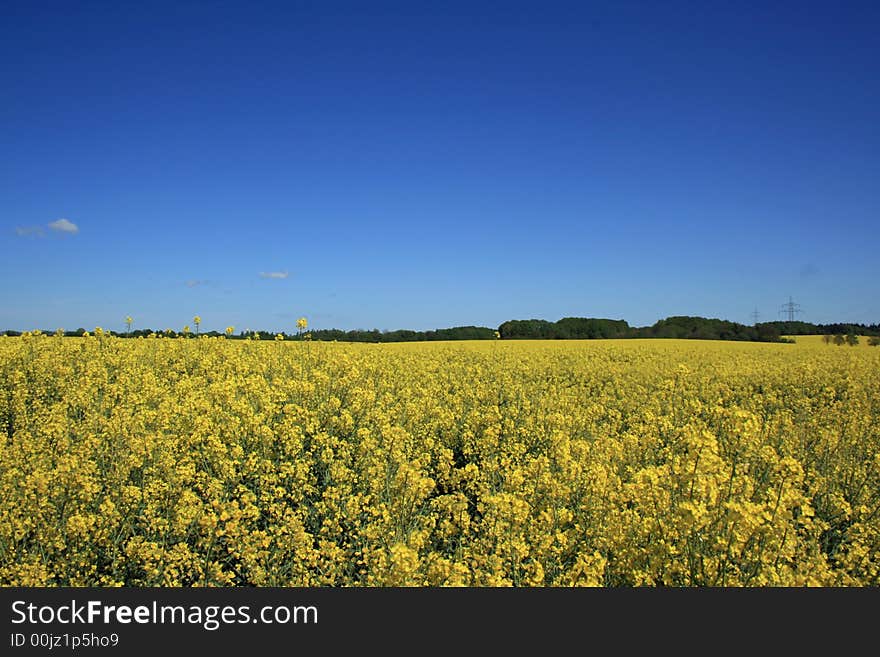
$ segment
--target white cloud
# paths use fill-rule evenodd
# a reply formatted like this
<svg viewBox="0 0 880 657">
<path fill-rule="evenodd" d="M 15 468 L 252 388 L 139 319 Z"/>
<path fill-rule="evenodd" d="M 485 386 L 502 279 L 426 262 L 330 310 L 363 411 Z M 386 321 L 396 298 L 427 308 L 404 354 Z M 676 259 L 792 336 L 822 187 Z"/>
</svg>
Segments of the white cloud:
<svg viewBox="0 0 880 657">
<path fill-rule="evenodd" d="M 260 272 L 260 277 L 266 279 L 286 279 L 289 277 L 289 273 L 286 271 L 282 271 L 278 272 Z"/>
<path fill-rule="evenodd" d="M 55 231 L 71 234 L 75 234 L 79 232 L 79 229 L 77 225 L 65 218 L 62 218 L 48 224 L 49 228 Z"/>
<path fill-rule="evenodd" d="M 204 282 L 205 281 L 195 280 L 187 280 L 186 282 L 186 286 L 190 288 L 196 287 L 203 284 Z"/>
</svg>

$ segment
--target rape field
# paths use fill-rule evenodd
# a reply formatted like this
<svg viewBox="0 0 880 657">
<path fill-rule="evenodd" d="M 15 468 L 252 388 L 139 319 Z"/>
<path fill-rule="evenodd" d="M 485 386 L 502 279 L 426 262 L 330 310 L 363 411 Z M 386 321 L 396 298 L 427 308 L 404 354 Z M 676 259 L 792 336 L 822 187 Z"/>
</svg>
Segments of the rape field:
<svg viewBox="0 0 880 657">
<path fill-rule="evenodd" d="M 66 586 L 643 586 L 878 585 L 880 573 L 880 349 L 833 347 L 809 340 L 795 345 L 662 340 L 363 344 L 175 339 L 63 338 L 43 335 L 0 339 L 0 584 Z"/>
</svg>

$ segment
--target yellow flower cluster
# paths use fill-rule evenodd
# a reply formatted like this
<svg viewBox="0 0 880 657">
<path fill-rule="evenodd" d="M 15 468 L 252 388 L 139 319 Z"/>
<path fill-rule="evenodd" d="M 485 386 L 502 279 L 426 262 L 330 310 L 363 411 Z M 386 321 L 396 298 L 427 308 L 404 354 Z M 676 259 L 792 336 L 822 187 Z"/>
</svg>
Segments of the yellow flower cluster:
<svg viewBox="0 0 880 657">
<path fill-rule="evenodd" d="M 93 337 L 58 339 L 36 333 L 0 341 L 0 586 L 657 586 L 877 586 L 880 577 L 880 349 L 825 349 L 817 344 L 754 344 L 664 340 L 526 342 L 510 341 L 396 344 L 311 343 L 308 355 L 293 342 L 166 339 L 124 340 L 96 331 Z"/>
</svg>

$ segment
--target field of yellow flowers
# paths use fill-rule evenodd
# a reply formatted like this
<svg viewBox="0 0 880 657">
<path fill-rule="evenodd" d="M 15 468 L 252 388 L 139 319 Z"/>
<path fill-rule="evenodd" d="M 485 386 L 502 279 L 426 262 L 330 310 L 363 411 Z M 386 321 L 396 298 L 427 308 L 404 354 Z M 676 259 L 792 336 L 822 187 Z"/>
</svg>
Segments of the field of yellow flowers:
<svg viewBox="0 0 880 657">
<path fill-rule="evenodd" d="M 0 337 L 0 584 L 32 586 L 652 586 L 880 585 L 880 350 L 833 347 L 812 341 L 792 345 L 663 340 L 370 344 L 167 338 L 61 337 Z"/>
</svg>

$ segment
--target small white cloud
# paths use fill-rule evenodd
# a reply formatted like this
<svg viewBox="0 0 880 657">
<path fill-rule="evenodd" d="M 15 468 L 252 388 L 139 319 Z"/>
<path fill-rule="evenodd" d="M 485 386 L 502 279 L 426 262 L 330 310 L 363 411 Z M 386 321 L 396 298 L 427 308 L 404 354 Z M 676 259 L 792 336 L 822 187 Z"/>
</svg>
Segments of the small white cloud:
<svg viewBox="0 0 880 657">
<path fill-rule="evenodd" d="M 65 218 L 62 218 L 48 224 L 49 228 L 55 231 L 71 234 L 75 234 L 79 232 L 79 229 L 77 225 Z"/>
<path fill-rule="evenodd" d="M 32 236 L 35 237 L 41 237 L 45 234 L 42 228 L 37 226 L 26 226 L 24 227 L 17 227 L 15 230 L 17 236 L 22 237 Z"/>
<path fill-rule="evenodd" d="M 191 288 L 196 287 L 203 284 L 203 281 L 197 280 L 187 280 L 185 284 L 186 284 L 187 287 Z"/>
<path fill-rule="evenodd" d="M 260 272 L 260 277 L 266 279 L 286 279 L 289 277 L 289 273 L 286 271 L 279 272 Z"/>
</svg>

